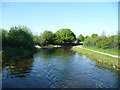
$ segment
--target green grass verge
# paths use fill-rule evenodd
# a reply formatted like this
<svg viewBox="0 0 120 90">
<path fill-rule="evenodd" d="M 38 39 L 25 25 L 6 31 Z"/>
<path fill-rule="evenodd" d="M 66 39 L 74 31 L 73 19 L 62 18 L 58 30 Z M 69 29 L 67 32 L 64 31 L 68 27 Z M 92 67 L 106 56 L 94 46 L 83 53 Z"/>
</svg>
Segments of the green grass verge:
<svg viewBox="0 0 120 90">
<path fill-rule="evenodd" d="M 81 46 L 88 49 L 92 49 L 93 50 L 102 52 L 114 55 L 118 55 L 118 51 L 120 50 L 116 49 L 104 49 L 95 47 L 85 46 Z"/>
<path fill-rule="evenodd" d="M 85 50 L 81 48 L 75 47 L 72 48 L 72 50 L 77 51 L 78 53 L 86 55 L 93 60 L 97 61 L 98 62 L 106 65 L 105 66 L 108 65 L 113 69 L 119 70 L 120 66 L 119 67 L 118 60 L 120 61 L 118 58 L 110 57 L 111 56 L 103 55 L 103 54 L 99 54 L 100 53 L 92 52 L 92 51 Z M 114 66 L 116 66 L 114 67 Z M 115 68 L 116 67 L 116 68 Z"/>
</svg>

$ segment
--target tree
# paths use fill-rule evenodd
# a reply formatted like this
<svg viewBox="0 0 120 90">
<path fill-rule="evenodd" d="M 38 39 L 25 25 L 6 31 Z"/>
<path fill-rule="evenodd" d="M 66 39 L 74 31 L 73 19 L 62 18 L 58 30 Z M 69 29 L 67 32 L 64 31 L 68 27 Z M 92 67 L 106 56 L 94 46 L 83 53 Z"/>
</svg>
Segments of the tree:
<svg viewBox="0 0 120 90">
<path fill-rule="evenodd" d="M 77 39 L 79 39 L 77 40 L 81 42 L 84 41 L 85 38 L 84 37 L 82 34 L 80 34 Z"/>
<path fill-rule="evenodd" d="M 52 44 L 53 42 L 53 40 L 54 34 L 50 31 L 45 30 L 42 34 L 41 36 L 43 40 L 44 37 L 46 44 Z"/>
<path fill-rule="evenodd" d="M 8 36 L 9 46 L 14 47 L 20 48 L 24 48 L 33 49 L 34 48 L 34 44 L 32 32 L 31 33 L 30 29 L 24 26 L 20 26 L 16 27 L 11 27 L 11 29 L 9 31 Z"/>
<path fill-rule="evenodd" d="M 97 34 L 93 34 L 92 33 L 91 37 L 95 38 L 99 36 Z"/>
<path fill-rule="evenodd" d="M 96 42 L 96 38 L 89 37 L 84 40 L 84 44 L 88 46 L 95 46 Z"/>
<path fill-rule="evenodd" d="M 111 41 L 107 38 L 109 37 L 105 37 L 101 36 L 102 37 L 99 37 L 97 41 L 98 41 L 96 44 L 97 47 L 100 48 L 106 49 L 109 48 L 109 44 Z"/>
<path fill-rule="evenodd" d="M 76 37 L 74 33 L 69 29 L 62 29 L 58 30 L 55 34 L 56 38 L 55 41 L 57 44 L 68 45 L 72 44 L 73 41 L 76 40 Z"/>
<path fill-rule="evenodd" d="M 91 36 L 85 36 L 85 40 L 86 39 Z"/>
<path fill-rule="evenodd" d="M 1 33 L 0 38 L 2 41 L 3 48 L 4 47 L 8 45 L 8 31 L 4 29 L 0 29 L 0 35 Z"/>
</svg>

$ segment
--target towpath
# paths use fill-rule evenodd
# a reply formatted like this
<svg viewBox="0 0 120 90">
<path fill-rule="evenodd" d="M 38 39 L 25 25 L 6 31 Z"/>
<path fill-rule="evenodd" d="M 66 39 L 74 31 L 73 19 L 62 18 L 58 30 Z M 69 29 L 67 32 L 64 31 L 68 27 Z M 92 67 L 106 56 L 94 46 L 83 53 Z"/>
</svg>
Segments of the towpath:
<svg viewBox="0 0 120 90">
<path fill-rule="evenodd" d="M 76 47 L 84 49 L 90 51 L 102 54 L 110 56 L 116 58 L 120 58 L 120 56 L 110 54 L 97 51 L 85 48 L 84 48 L 81 46 L 74 46 Z"/>
</svg>

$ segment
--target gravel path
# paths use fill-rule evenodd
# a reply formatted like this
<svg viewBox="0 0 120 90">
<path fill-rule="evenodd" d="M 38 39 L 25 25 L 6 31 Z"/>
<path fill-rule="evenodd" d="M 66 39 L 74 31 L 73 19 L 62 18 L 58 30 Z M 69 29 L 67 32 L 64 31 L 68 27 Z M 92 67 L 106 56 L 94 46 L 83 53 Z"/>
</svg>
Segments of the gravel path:
<svg viewBox="0 0 120 90">
<path fill-rule="evenodd" d="M 97 51 L 85 48 L 84 48 L 81 46 L 74 46 L 76 47 L 84 49 L 90 51 L 102 54 L 106 55 L 117 58 L 120 58 L 120 56 L 109 54 Z"/>
</svg>

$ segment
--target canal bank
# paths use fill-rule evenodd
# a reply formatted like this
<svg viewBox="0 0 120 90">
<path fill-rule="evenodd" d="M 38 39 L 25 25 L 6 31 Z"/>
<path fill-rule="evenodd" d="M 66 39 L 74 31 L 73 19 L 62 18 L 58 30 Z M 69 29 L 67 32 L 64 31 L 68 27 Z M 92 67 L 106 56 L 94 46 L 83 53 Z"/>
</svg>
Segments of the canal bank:
<svg viewBox="0 0 120 90">
<path fill-rule="evenodd" d="M 78 53 L 86 55 L 92 59 L 100 63 L 103 63 L 108 65 L 111 66 L 112 69 L 119 70 L 120 69 L 119 62 L 118 60 L 120 59 L 106 55 L 95 52 L 81 48 L 77 47 L 79 46 L 74 46 L 73 45 L 72 50 L 79 52 Z"/>
</svg>

